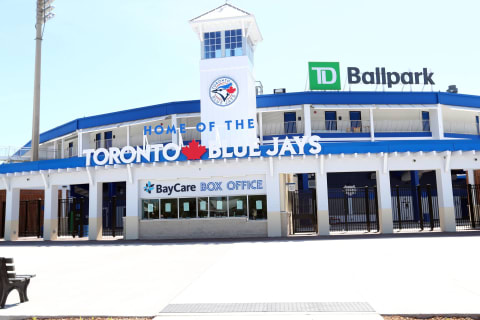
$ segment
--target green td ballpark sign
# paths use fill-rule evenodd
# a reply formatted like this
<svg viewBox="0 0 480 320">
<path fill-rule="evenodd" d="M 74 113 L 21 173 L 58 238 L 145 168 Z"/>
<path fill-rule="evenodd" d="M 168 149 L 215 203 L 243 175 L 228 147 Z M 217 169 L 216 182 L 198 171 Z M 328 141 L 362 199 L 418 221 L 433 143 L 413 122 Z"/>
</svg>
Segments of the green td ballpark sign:
<svg viewBox="0 0 480 320">
<path fill-rule="evenodd" d="M 434 72 L 428 72 L 428 68 L 423 68 L 422 72 L 386 72 L 386 68 L 382 67 L 378 67 L 373 71 L 361 72 L 359 68 L 355 67 L 347 67 L 347 80 L 348 84 L 366 84 L 387 85 L 390 89 L 393 85 L 400 84 L 404 85 L 413 84 L 433 85 L 435 84 L 432 78 Z M 308 62 L 309 72 L 309 76 L 310 90 L 341 90 L 340 69 L 339 62 Z"/>
</svg>

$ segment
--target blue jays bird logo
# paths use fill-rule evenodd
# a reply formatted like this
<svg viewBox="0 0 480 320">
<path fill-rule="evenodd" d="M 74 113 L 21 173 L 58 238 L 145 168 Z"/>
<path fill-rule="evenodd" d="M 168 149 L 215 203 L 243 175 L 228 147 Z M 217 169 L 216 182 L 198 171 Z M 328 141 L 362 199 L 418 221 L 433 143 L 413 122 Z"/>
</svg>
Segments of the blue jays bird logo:
<svg viewBox="0 0 480 320">
<path fill-rule="evenodd" d="M 215 80 L 210 87 L 210 97 L 213 103 L 219 106 L 227 106 L 233 103 L 236 99 L 238 95 L 238 87 L 236 83 L 233 79 L 226 77 L 222 77 Z"/>
<path fill-rule="evenodd" d="M 149 193 L 150 195 L 151 193 L 154 188 L 154 184 L 152 184 L 149 180 L 148 183 L 145 185 L 144 190 L 145 191 Z"/>
</svg>

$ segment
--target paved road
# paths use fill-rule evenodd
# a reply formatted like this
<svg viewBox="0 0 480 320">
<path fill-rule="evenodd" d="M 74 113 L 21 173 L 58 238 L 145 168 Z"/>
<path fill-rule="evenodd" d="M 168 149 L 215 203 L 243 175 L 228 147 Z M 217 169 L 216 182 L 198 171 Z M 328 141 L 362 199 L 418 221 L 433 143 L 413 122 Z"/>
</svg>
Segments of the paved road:
<svg viewBox="0 0 480 320">
<path fill-rule="evenodd" d="M 480 233 L 459 236 L 411 237 L 333 237 L 326 239 L 302 239 L 271 241 L 207 242 L 162 243 L 158 242 L 51 242 L 20 242 L 14 243 L 0 242 L 0 256 L 14 257 L 18 273 L 34 273 L 38 276 L 33 279 L 29 289 L 30 303 L 18 304 L 17 294 L 10 295 L 6 309 L 0 311 L 0 315 L 156 315 L 169 304 L 280 302 L 367 302 L 378 312 L 383 314 L 430 313 L 480 313 L 480 278 L 478 274 L 480 263 Z"/>
</svg>

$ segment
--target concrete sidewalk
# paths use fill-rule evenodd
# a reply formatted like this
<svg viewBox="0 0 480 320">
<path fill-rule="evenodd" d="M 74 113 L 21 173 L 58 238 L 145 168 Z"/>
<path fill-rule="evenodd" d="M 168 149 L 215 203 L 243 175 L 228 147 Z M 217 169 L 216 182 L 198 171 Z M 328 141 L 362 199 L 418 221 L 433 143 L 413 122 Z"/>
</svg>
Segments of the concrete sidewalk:
<svg viewBox="0 0 480 320">
<path fill-rule="evenodd" d="M 452 237 L 447 235 L 383 237 L 358 236 L 354 237 L 304 238 L 285 240 L 174 242 L 50 242 L 0 242 L 0 256 L 14 257 L 17 273 L 34 273 L 38 276 L 32 280 L 29 290 L 29 303 L 19 304 L 16 292 L 9 296 L 6 309 L 0 310 L 0 316 L 29 315 L 99 315 L 111 316 L 120 315 L 153 316 L 159 314 L 166 306 L 176 304 L 229 303 L 368 302 L 376 312 L 383 314 L 480 314 L 480 278 L 476 275 L 480 260 L 480 233 L 470 233 Z M 201 319 L 208 319 L 215 315 L 205 313 Z M 323 314 L 309 314 L 312 319 Z M 230 313 L 231 317 L 242 315 Z M 165 318 L 173 316 L 161 314 Z M 268 317 L 274 314 L 261 314 Z"/>
</svg>

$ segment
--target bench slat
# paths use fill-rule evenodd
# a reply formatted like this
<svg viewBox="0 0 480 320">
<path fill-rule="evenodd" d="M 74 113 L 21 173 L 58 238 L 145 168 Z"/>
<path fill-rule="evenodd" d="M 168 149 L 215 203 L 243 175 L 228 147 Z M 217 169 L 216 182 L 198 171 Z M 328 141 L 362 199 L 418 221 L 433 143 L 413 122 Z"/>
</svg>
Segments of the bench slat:
<svg viewBox="0 0 480 320">
<path fill-rule="evenodd" d="M 11 272 L 8 272 L 7 275 L 8 279 L 11 279 L 16 277 L 16 274 Z"/>
<path fill-rule="evenodd" d="M 3 258 L 5 259 L 5 263 L 8 264 L 13 264 L 14 260 L 13 262 L 13 258 Z"/>
<path fill-rule="evenodd" d="M 6 268 L 7 272 L 10 271 L 15 271 L 15 269 L 13 265 L 9 266 L 7 264 Z"/>
</svg>

